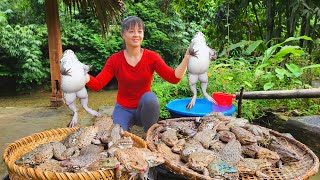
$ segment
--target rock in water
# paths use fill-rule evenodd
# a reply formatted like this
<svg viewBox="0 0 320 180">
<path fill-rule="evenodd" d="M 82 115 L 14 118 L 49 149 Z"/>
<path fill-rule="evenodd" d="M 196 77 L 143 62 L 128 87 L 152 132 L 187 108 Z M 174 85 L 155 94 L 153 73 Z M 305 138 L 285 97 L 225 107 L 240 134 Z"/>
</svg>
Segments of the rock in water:
<svg viewBox="0 0 320 180">
<path fill-rule="evenodd" d="M 81 104 L 86 111 L 90 114 L 94 116 L 102 116 L 101 114 L 94 110 L 88 107 L 88 95 L 87 91 L 85 87 L 86 81 L 86 75 L 91 67 L 84 64 L 79 61 L 75 54 L 72 50 L 68 49 L 69 50 L 65 50 L 60 61 L 61 82 L 61 86 L 64 93 L 64 99 L 66 104 L 74 113 L 73 117 L 68 126 L 71 127 L 75 127 L 78 121 L 78 117 L 76 105 L 76 98 L 79 97 Z"/>
<path fill-rule="evenodd" d="M 197 32 L 196 34 L 191 41 L 189 48 L 190 55 L 191 55 L 189 60 L 188 67 L 188 76 L 190 88 L 193 94 L 193 96 L 187 106 L 187 109 L 192 109 L 195 104 L 197 96 L 197 93 L 196 84 L 199 79 L 201 86 L 201 90 L 203 94 L 210 102 L 215 103 L 216 103 L 212 97 L 206 92 L 208 81 L 208 76 L 207 72 L 209 67 L 210 61 L 210 59 L 215 59 L 217 58 L 216 53 L 216 51 L 207 46 L 204 34 L 201 32 Z"/>
</svg>

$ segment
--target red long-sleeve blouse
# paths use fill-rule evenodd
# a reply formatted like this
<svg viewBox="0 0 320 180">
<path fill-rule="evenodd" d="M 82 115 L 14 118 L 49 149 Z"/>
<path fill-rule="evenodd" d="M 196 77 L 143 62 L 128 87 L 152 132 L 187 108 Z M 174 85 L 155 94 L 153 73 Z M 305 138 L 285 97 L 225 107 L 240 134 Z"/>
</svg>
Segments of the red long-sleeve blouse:
<svg viewBox="0 0 320 180">
<path fill-rule="evenodd" d="M 181 80 L 175 76 L 175 71 L 164 62 L 160 55 L 155 52 L 150 50 L 144 49 L 141 59 L 135 67 L 128 64 L 125 58 L 123 50 L 117 53 L 110 56 L 101 72 L 95 77 L 90 75 L 90 81 L 85 85 L 89 88 L 95 91 L 99 91 L 101 89 L 115 76 L 118 82 L 118 87 L 117 102 L 121 105 L 127 108 L 137 108 L 139 100 L 145 92 L 151 91 L 151 84 L 154 71 L 161 77 L 165 80 L 169 82 L 175 84 Z"/>
</svg>

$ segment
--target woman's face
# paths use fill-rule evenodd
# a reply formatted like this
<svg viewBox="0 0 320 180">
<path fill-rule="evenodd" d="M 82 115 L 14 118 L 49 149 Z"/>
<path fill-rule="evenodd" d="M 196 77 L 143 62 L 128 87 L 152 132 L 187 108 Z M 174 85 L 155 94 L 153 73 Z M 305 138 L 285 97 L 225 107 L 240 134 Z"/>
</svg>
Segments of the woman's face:
<svg viewBox="0 0 320 180">
<path fill-rule="evenodd" d="M 130 47 L 140 47 L 142 43 L 144 37 L 144 33 L 143 28 L 139 28 L 139 27 L 140 26 L 136 25 L 131 27 L 127 30 L 125 30 L 122 34 L 122 38 L 124 39 L 127 48 Z"/>
</svg>

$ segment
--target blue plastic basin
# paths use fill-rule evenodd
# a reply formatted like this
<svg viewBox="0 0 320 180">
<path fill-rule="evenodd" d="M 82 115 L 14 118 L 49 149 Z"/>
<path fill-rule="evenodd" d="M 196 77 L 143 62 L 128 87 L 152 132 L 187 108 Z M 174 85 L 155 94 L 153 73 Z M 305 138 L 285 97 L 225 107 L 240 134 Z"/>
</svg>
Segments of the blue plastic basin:
<svg viewBox="0 0 320 180">
<path fill-rule="evenodd" d="M 182 99 L 177 99 L 169 102 L 166 106 L 172 117 L 176 118 L 177 117 L 201 117 L 211 112 L 221 112 L 225 115 L 231 115 L 236 111 L 236 107 L 234 105 L 228 106 L 219 106 L 212 103 L 206 99 L 204 98 L 197 98 L 196 101 L 195 105 L 192 109 L 188 110 L 186 108 L 187 104 L 189 103 L 191 98 L 184 98 Z"/>
</svg>

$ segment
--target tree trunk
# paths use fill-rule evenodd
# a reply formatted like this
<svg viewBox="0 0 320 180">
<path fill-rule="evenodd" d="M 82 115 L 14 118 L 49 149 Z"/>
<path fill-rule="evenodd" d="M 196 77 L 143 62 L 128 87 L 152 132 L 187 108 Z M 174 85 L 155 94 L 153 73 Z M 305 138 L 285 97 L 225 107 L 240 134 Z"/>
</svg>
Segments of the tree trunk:
<svg viewBox="0 0 320 180">
<path fill-rule="evenodd" d="M 51 81 L 52 91 L 50 99 L 51 105 L 51 106 L 56 107 L 61 106 L 63 103 L 62 96 L 61 83 L 60 64 L 60 60 L 62 53 L 62 47 L 60 30 L 60 26 L 58 8 L 58 0 L 45 0 L 46 18 L 48 33 L 48 39 L 49 53 L 50 63 Z"/>
<path fill-rule="evenodd" d="M 310 33 L 311 25 L 310 24 L 311 16 L 307 16 L 306 19 L 306 20 L 305 35 L 309 37 L 310 37 Z M 304 39 L 303 46 L 304 47 L 308 47 L 308 45 L 312 42 L 305 40 Z"/>
<path fill-rule="evenodd" d="M 280 43 L 282 30 L 282 14 L 279 10 L 278 13 L 278 21 L 276 33 L 275 37 L 277 38 L 275 42 L 276 44 Z"/>
<path fill-rule="evenodd" d="M 269 48 L 271 44 L 270 43 L 271 38 L 272 40 L 272 36 L 274 28 L 274 22 L 275 10 L 274 3 L 275 5 L 275 0 L 266 0 L 267 8 L 267 32 L 266 37 L 267 45 Z"/>
<path fill-rule="evenodd" d="M 286 38 L 294 36 L 293 35 L 293 31 L 292 26 L 293 28 L 292 22 L 293 24 L 293 18 L 291 13 L 292 11 L 292 7 L 290 5 L 292 4 L 292 0 L 287 0 L 288 3 L 286 5 L 286 23 L 287 33 Z"/>
<path fill-rule="evenodd" d="M 305 14 L 303 17 L 302 15 L 301 21 L 300 36 L 301 36 L 305 35 L 306 29 L 306 23 L 307 25 L 306 20 L 307 19 Z M 304 41 L 302 38 L 299 43 L 300 47 L 303 47 Z"/>
<path fill-rule="evenodd" d="M 256 20 L 259 31 L 260 37 L 262 41 L 264 39 L 263 36 L 261 25 L 259 20 L 255 5 L 254 1 L 251 2 L 253 10 L 253 11 L 255 15 Z"/>
</svg>

